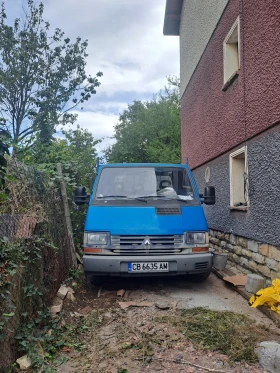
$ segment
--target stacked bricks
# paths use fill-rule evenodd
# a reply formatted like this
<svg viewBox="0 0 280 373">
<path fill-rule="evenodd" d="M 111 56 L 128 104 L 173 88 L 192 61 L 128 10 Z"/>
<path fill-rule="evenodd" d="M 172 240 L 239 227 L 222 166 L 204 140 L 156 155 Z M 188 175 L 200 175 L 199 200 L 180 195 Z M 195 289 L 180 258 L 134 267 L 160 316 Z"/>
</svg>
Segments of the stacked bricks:
<svg viewBox="0 0 280 373">
<path fill-rule="evenodd" d="M 213 230 L 209 230 L 209 235 L 210 247 L 217 251 L 227 253 L 229 257 L 229 263 L 232 267 L 236 267 L 241 272 L 245 274 L 252 273 L 256 273 L 265 277 L 268 283 L 276 278 L 280 278 L 280 247 L 277 247 L 263 243 L 257 242 L 253 240 L 231 234 Z"/>
</svg>

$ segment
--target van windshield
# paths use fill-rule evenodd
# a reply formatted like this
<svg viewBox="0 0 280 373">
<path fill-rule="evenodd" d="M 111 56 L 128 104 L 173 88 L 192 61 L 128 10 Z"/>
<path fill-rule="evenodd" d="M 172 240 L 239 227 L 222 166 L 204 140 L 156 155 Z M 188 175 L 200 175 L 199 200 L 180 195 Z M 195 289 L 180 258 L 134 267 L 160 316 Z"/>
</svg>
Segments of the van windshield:
<svg viewBox="0 0 280 373">
<path fill-rule="evenodd" d="M 192 185 L 186 168 L 164 167 L 107 167 L 103 169 L 99 178 L 95 199 L 102 199 L 106 198 L 115 199 L 135 199 L 139 198 L 148 199 L 157 199 L 164 198 L 182 200 L 186 201 L 195 199 Z"/>
</svg>

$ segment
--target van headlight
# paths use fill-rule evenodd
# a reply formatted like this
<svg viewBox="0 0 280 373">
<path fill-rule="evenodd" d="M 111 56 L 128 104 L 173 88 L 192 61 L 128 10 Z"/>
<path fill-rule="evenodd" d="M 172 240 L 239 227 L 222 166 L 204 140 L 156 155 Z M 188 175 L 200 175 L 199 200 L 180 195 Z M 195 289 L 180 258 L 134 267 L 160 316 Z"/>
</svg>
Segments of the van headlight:
<svg viewBox="0 0 280 373">
<path fill-rule="evenodd" d="M 185 235 L 186 239 L 186 243 L 189 244 L 203 244 L 207 243 L 206 238 L 207 240 L 207 234 L 204 232 L 186 232 Z"/>
<path fill-rule="evenodd" d="M 109 234 L 107 233 L 84 233 L 84 245 L 107 245 L 108 243 Z"/>
</svg>

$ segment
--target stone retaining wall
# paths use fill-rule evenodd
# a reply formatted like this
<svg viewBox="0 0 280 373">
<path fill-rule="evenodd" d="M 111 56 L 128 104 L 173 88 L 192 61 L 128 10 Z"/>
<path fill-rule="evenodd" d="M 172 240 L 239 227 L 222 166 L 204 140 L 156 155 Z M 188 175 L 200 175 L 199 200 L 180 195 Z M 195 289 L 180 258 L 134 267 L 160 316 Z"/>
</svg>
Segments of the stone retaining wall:
<svg viewBox="0 0 280 373">
<path fill-rule="evenodd" d="M 229 264 L 235 267 L 244 274 L 253 273 L 257 273 L 263 276 L 267 279 L 267 284 L 269 284 L 273 279 L 278 278 L 280 279 L 280 247 L 277 247 L 241 237 L 233 234 L 213 230 L 209 230 L 209 235 L 210 247 L 218 251 L 228 253 L 229 257 Z"/>
</svg>

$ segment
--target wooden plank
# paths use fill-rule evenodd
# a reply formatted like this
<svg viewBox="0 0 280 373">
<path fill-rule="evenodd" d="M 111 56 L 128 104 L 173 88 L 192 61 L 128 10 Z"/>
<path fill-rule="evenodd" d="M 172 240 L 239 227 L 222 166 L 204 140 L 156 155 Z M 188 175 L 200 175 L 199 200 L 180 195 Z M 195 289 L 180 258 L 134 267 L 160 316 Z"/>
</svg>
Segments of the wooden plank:
<svg viewBox="0 0 280 373">
<path fill-rule="evenodd" d="M 71 224 L 70 212 L 68 202 L 66 187 L 64 178 L 63 176 L 62 167 L 61 163 L 58 163 L 57 166 L 58 173 L 60 181 L 62 198 L 63 202 L 66 225 L 68 233 L 70 246 L 70 253 L 72 265 L 72 266 L 75 270 L 77 267 L 76 252 L 73 237 L 72 222 Z"/>
</svg>

